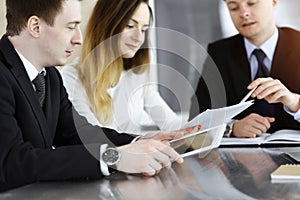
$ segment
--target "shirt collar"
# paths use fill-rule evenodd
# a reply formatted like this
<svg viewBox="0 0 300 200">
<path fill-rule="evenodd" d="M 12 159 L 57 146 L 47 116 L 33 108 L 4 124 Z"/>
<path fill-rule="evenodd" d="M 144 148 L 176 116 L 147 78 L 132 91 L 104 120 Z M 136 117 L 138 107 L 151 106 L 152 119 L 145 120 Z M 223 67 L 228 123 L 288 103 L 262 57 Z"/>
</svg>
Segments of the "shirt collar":
<svg viewBox="0 0 300 200">
<path fill-rule="evenodd" d="M 39 72 L 30 61 L 27 60 L 21 53 L 16 50 L 16 51 L 18 54 L 21 60 L 22 61 L 26 71 L 29 77 L 31 82 L 35 79 Z M 45 76 L 46 72 L 45 68 L 44 67 L 41 71 L 42 73 L 42 70 Z"/>
<path fill-rule="evenodd" d="M 261 46 L 257 47 L 251 43 L 250 42 L 250 41 L 245 38 L 244 37 L 245 46 L 247 54 L 248 59 L 249 61 L 252 55 L 253 50 L 258 48 L 262 50 L 266 55 L 269 60 L 272 61 L 275 50 L 279 35 L 278 30 L 276 27 L 274 34 L 268 39 L 268 40 L 264 42 Z"/>
</svg>

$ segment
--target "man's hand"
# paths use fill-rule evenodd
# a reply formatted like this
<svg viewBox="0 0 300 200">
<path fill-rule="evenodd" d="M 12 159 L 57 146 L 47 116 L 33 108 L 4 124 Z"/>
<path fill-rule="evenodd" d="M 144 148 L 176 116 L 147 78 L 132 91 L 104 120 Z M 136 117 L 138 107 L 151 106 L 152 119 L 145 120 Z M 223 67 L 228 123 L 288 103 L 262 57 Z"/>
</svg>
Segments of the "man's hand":
<svg viewBox="0 0 300 200">
<path fill-rule="evenodd" d="M 258 86 L 255 90 L 251 96 L 254 98 L 263 99 L 264 99 L 269 103 L 281 103 L 287 107 L 291 112 L 297 112 L 300 108 L 300 99 L 298 95 L 289 91 L 279 80 L 275 79 L 275 80 L 269 77 L 270 78 L 259 78 L 252 82 L 247 88 L 250 90 L 255 87 Z"/>
<path fill-rule="evenodd" d="M 156 140 L 150 139 L 146 140 L 144 139 L 130 144 L 119 147 L 118 148 L 121 154 L 121 159 L 117 166 L 117 170 L 127 173 L 141 173 L 147 176 L 152 176 L 158 173 L 163 168 L 170 168 L 172 160 L 178 163 L 183 163 L 183 158 L 172 148 L 171 148 L 168 142 L 164 143 Z"/>
<path fill-rule="evenodd" d="M 238 137 L 249 138 L 253 138 L 257 136 L 259 136 L 263 133 L 267 132 L 271 125 L 270 123 L 274 122 L 275 120 L 275 118 L 267 117 L 263 117 L 257 114 L 253 113 L 249 115 L 241 120 L 236 121 L 233 125 L 232 134 L 233 136 Z"/>
</svg>

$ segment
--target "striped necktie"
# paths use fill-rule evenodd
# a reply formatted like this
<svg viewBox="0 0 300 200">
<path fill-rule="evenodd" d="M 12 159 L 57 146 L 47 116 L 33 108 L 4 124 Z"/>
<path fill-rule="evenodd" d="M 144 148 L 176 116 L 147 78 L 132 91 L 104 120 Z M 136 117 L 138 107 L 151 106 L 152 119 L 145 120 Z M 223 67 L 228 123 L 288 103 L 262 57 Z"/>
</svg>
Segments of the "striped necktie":
<svg viewBox="0 0 300 200">
<path fill-rule="evenodd" d="M 253 52 L 253 56 L 254 54 L 258 62 L 258 68 L 257 73 L 255 77 L 255 79 L 258 78 L 263 77 L 267 77 L 269 76 L 269 72 L 266 66 L 263 62 L 266 57 L 265 53 L 260 49 L 255 49 Z"/>
<path fill-rule="evenodd" d="M 262 116 L 275 117 L 275 108 L 273 104 L 269 104 L 266 100 L 262 99 L 260 100 L 256 99 L 253 108 L 255 113 L 262 115 Z M 257 73 L 255 77 L 255 79 L 259 78 L 268 77 L 269 75 L 269 71 L 266 66 L 263 62 L 266 57 L 266 54 L 260 49 L 255 49 L 253 52 L 253 56 L 254 54 L 258 62 L 258 68 Z M 274 124 L 270 127 L 274 128 Z"/>
<path fill-rule="evenodd" d="M 43 72 L 39 73 L 33 81 L 34 86 L 35 84 L 36 92 L 40 105 L 43 106 L 44 101 L 45 97 L 45 91 L 46 93 L 45 86 L 45 77 Z"/>
</svg>

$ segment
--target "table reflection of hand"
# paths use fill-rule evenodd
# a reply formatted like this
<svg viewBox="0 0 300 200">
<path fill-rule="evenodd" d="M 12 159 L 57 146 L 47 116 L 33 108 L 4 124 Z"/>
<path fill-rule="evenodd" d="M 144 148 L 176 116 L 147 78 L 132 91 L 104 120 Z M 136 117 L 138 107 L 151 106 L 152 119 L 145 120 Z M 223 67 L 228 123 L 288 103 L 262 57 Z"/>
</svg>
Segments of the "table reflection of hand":
<svg viewBox="0 0 300 200">
<path fill-rule="evenodd" d="M 114 191 L 121 199 L 132 199 L 130 200 L 139 199 L 168 199 L 174 197 L 174 193 L 178 194 L 178 199 L 184 199 L 184 192 L 180 192 L 181 188 L 180 181 L 177 176 L 173 169 L 163 169 L 160 173 L 153 177 L 129 176 L 128 180 L 119 180 L 110 183 L 113 185 Z M 137 195 L 138 194 L 143 194 L 143 196 Z"/>
<path fill-rule="evenodd" d="M 213 151 L 209 151 L 202 154 L 199 154 L 198 157 L 199 161 L 201 164 L 209 169 L 209 168 L 217 166 L 218 167 L 224 172 L 224 169 L 225 165 L 221 156 L 218 150 L 211 150 Z"/>
</svg>

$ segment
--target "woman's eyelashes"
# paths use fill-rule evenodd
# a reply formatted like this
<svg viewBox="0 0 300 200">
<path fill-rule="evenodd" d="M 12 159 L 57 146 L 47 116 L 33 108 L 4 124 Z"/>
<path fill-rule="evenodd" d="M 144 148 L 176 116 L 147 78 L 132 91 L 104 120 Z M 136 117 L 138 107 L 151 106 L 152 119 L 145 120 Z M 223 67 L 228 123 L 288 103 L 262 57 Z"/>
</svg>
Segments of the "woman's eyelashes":
<svg viewBox="0 0 300 200">
<path fill-rule="evenodd" d="M 141 28 L 137 26 L 130 24 L 129 23 L 126 27 L 128 30 L 133 29 L 140 29 L 142 33 L 148 32 L 146 31 L 150 28 L 147 26 Z"/>
</svg>

